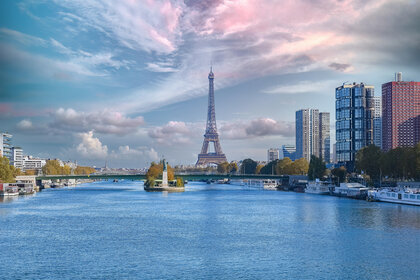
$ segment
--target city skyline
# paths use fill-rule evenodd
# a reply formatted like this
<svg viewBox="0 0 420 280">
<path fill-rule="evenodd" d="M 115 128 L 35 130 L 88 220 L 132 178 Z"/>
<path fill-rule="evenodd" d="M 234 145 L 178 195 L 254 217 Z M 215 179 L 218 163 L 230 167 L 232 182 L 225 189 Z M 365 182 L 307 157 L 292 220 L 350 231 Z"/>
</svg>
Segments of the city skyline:
<svg viewBox="0 0 420 280">
<path fill-rule="evenodd" d="M 316 108 L 331 115 L 331 149 L 335 139 L 335 88 L 347 81 L 373 85 L 379 94 L 382 84 L 393 81 L 395 72 L 403 72 L 405 81 L 418 81 L 420 76 L 417 51 L 419 18 L 416 13 L 420 5 L 415 1 L 347 1 L 343 2 L 319 1 L 315 3 L 287 2 L 277 8 L 271 1 L 216 1 L 209 4 L 165 1 L 149 2 L 67 1 L 40 3 L 29 1 L 2 1 L 0 25 L 0 80 L 0 124 L 2 131 L 13 134 L 13 144 L 23 148 L 24 153 L 40 157 L 76 160 L 82 164 L 102 166 L 106 160 L 111 167 L 142 167 L 163 156 L 175 164 L 194 164 L 201 147 L 206 120 L 208 84 L 207 75 L 211 62 L 216 75 L 215 86 L 217 120 L 223 150 L 229 160 L 239 160 L 249 157 L 258 160 L 266 159 L 268 148 L 295 143 L 295 111 L 304 108 Z"/>
</svg>

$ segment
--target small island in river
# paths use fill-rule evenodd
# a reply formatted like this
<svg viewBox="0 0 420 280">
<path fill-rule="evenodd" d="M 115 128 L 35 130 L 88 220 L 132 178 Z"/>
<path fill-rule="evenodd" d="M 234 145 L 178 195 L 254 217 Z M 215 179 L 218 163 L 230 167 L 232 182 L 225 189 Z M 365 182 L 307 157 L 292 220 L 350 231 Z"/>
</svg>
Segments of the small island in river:
<svg viewBox="0 0 420 280">
<path fill-rule="evenodd" d="M 159 164 L 152 162 L 152 163 L 146 175 L 147 180 L 144 184 L 144 191 L 159 191 L 178 192 L 182 192 L 185 190 L 184 183 L 182 178 L 174 178 L 174 172 L 172 168 L 168 166 L 167 162 L 163 159 Z"/>
</svg>

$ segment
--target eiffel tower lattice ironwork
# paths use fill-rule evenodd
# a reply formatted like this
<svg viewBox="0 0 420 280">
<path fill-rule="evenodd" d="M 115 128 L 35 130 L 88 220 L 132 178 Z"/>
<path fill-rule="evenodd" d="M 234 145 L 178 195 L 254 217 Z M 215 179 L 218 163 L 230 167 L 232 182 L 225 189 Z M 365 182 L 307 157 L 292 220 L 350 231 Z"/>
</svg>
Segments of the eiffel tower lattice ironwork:
<svg viewBox="0 0 420 280">
<path fill-rule="evenodd" d="M 197 166 L 202 165 L 217 164 L 228 161 L 227 160 L 225 155 L 222 151 L 217 130 L 215 113 L 214 90 L 214 74 L 211 67 L 208 78 L 209 80 L 209 87 L 208 108 L 207 121 L 203 144 L 201 152 L 198 156 L 198 159 L 196 164 Z M 209 146 L 209 142 L 214 144 L 214 153 L 208 153 Z"/>
</svg>

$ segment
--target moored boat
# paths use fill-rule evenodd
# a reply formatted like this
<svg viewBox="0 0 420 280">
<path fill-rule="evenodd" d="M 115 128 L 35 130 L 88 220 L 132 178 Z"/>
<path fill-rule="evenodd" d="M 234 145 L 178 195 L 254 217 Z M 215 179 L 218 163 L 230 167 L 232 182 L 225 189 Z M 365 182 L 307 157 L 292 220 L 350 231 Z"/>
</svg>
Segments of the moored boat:
<svg viewBox="0 0 420 280">
<path fill-rule="evenodd" d="M 19 195 L 19 191 L 18 186 L 12 184 L 4 183 L 0 183 L 0 196 L 17 196 Z"/>
<path fill-rule="evenodd" d="M 340 186 L 335 188 L 333 192 L 333 195 L 341 197 L 346 197 L 358 199 L 365 199 L 367 196 L 369 188 L 368 188 L 363 185 L 359 183 L 340 183 Z"/>
<path fill-rule="evenodd" d="M 316 180 L 317 181 L 308 182 L 308 183 L 305 189 L 305 193 L 315 194 L 326 195 L 330 194 L 330 187 L 331 187 L 335 186 L 329 182 L 327 182 Z"/>
<path fill-rule="evenodd" d="M 278 183 L 277 180 L 267 179 L 251 179 L 245 181 L 245 186 L 246 186 L 250 188 L 260 188 L 268 190 L 277 190 Z"/>
<path fill-rule="evenodd" d="M 420 191 L 418 190 L 395 188 L 387 189 L 386 187 L 385 189 L 375 190 L 369 192 L 369 199 L 377 201 L 394 203 L 420 206 Z"/>
</svg>

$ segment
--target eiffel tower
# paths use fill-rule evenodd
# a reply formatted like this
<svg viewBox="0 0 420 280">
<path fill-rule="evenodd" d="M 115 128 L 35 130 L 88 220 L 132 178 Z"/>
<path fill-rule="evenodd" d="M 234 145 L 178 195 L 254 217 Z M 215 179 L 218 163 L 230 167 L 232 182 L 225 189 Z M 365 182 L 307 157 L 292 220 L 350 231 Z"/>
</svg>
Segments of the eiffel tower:
<svg viewBox="0 0 420 280">
<path fill-rule="evenodd" d="M 196 166 L 214 164 L 218 164 L 227 161 L 225 154 L 223 154 L 220 143 L 217 130 L 215 113 L 214 90 L 214 73 L 212 72 L 212 68 L 210 68 L 210 72 L 208 77 L 209 81 L 209 87 L 208 110 L 207 121 L 203 144 L 201 152 L 198 156 Z M 214 153 L 209 153 L 208 150 L 210 141 L 214 144 Z"/>
</svg>

